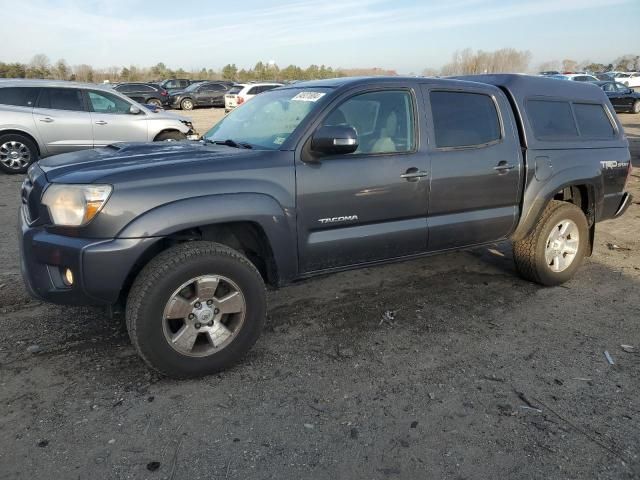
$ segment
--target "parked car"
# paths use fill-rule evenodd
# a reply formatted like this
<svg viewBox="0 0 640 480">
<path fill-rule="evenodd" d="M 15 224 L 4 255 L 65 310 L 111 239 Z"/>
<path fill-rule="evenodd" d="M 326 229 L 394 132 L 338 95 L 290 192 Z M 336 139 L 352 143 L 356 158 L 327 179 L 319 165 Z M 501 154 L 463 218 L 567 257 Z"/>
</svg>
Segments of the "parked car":
<svg viewBox="0 0 640 480">
<path fill-rule="evenodd" d="M 224 105 L 226 114 L 231 111 L 231 110 L 259 94 L 282 86 L 284 85 L 280 83 L 248 83 L 244 84 L 236 84 L 228 91 L 224 98 Z"/>
<path fill-rule="evenodd" d="M 614 77 L 614 81 L 621 83 L 628 87 L 640 87 L 640 73 L 636 72 L 620 72 Z"/>
<path fill-rule="evenodd" d="M 635 92 L 634 89 L 620 83 L 611 81 L 607 81 L 603 82 L 593 82 L 604 90 L 616 112 L 623 112 L 640 113 L 640 93 Z"/>
<path fill-rule="evenodd" d="M 605 73 L 594 73 L 592 75 L 601 81 L 610 81 L 614 79 L 607 74 Z"/>
<path fill-rule="evenodd" d="M 135 101 L 142 104 L 154 105 L 156 107 L 166 107 L 169 103 L 169 95 L 168 91 L 161 87 L 153 84 L 132 82 L 130 83 L 124 83 L 116 84 L 113 88 L 117 91 L 125 95 Z"/>
<path fill-rule="evenodd" d="M 224 106 L 224 95 L 229 89 L 229 84 L 221 82 L 200 82 L 192 84 L 184 90 L 172 92 L 170 96 L 170 103 L 173 108 L 187 110 L 191 110 L 196 107 L 206 106 L 207 107 L 220 107 Z"/>
<path fill-rule="evenodd" d="M 628 141 L 604 91 L 588 84 L 517 75 L 482 75 L 453 79 L 385 77 L 340 79 L 305 82 L 263 93 L 222 119 L 198 142 L 126 145 L 58 156 L 33 164 L 22 189 L 23 206 L 19 213 L 22 271 L 29 292 L 41 300 L 64 304 L 126 305 L 126 323 L 132 341 L 143 360 L 164 375 L 190 377 L 220 371 L 238 360 L 257 342 L 266 317 L 265 281 L 277 287 L 311 276 L 511 239 L 516 267 L 522 278 L 544 285 L 559 285 L 573 277 L 585 256 L 591 255 L 596 223 L 621 216 L 632 202 L 625 188 L 631 169 Z"/>
<path fill-rule="evenodd" d="M 599 80 L 595 76 L 587 74 L 559 74 L 557 75 L 550 75 L 544 76 L 547 78 L 583 82 L 594 82 Z"/>
<path fill-rule="evenodd" d="M 185 139 L 189 136 L 198 138 L 189 119 L 165 112 L 153 112 L 107 86 L 59 81 L 37 80 L 2 80 L 0 84 L 0 170 L 6 173 L 24 173 L 32 162 L 50 155 L 108 145 L 118 142 L 138 142 Z"/>
</svg>

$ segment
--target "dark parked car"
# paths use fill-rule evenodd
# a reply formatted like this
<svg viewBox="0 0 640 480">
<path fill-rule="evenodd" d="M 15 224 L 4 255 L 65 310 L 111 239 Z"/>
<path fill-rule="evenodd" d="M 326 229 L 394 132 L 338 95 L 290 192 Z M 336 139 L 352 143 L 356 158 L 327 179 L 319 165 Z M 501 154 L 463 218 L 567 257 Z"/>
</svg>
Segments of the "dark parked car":
<svg viewBox="0 0 640 480">
<path fill-rule="evenodd" d="M 178 377 L 196 376 L 222 370 L 241 358 L 258 339 L 266 317 L 265 281 L 276 287 L 313 276 L 506 240 L 512 241 L 514 262 L 522 278 L 544 285 L 557 285 L 569 280 L 592 250 L 597 222 L 622 216 L 632 199 L 624 189 L 631 170 L 629 143 L 604 91 L 587 84 L 516 75 L 480 75 L 458 80 L 410 77 L 346 78 L 299 83 L 264 92 L 231 112 L 197 142 L 115 145 L 106 148 L 56 156 L 33 165 L 23 186 L 19 226 L 23 274 L 28 290 L 39 299 L 64 304 L 125 305 L 127 329 L 140 357 L 161 373 Z"/>
<path fill-rule="evenodd" d="M 121 83 L 114 86 L 113 88 L 119 92 L 127 96 L 138 103 L 153 105 L 156 107 L 163 107 L 169 105 L 169 95 L 168 91 L 161 87 L 150 83 L 142 83 L 133 82 L 129 83 Z"/>
<path fill-rule="evenodd" d="M 592 82 L 601 87 L 608 97 L 616 112 L 621 112 L 640 113 L 640 93 L 635 92 L 633 89 L 621 83 L 610 81 L 606 81 L 602 82 Z"/>
<path fill-rule="evenodd" d="M 210 81 L 194 83 L 182 91 L 175 91 L 170 94 L 170 103 L 172 107 L 185 110 L 191 110 L 196 107 L 204 106 L 211 107 L 224 107 L 225 103 L 225 94 L 230 88 L 230 84 L 226 82 Z"/>
</svg>

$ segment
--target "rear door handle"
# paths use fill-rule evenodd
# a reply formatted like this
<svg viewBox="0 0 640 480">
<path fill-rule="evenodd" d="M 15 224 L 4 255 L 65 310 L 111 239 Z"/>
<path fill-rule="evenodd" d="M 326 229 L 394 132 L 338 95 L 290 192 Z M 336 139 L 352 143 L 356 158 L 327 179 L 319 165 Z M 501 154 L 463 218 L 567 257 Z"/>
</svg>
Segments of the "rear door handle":
<svg viewBox="0 0 640 480">
<path fill-rule="evenodd" d="M 46 117 L 44 118 L 40 118 L 39 121 L 46 123 L 50 123 L 55 122 L 53 121 L 55 120 L 50 117 Z"/>
<path fill-rule="evenodd" d="M 406 173 L 400 175 L 400 177 L 406 179 L 410 181 L 415 179 L 419 179 L 419 178 L 428 176 L 428 172 L 419 170 L 416 168 L 409 168 L 406 172 Z"/>
<path fill-rule="evenodd" d="M 494 170 L 498 171 L 500 173 L 505 173 L 515 168 L 515 166 L 507 163 L 506 161 L 500 161 L 497 166 L 494 167 Z"/>
<path fill-rule="evenodd" d="M 103 120 L 99 120 L 95 122 L 95 124 L 100 125 L 105 125 L 109 122 L 107 122 Z"/>
</svg>

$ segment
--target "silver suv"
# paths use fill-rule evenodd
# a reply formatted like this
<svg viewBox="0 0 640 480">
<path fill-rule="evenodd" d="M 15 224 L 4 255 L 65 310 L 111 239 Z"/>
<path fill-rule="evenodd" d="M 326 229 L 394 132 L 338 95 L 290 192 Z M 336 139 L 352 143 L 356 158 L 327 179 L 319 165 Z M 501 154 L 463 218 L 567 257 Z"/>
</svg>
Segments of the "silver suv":
<svg viewBox="0 0 640 480">
<path fill-rule="evenodd" d="M 59 81 L 35 80 L 0 80 L 0 170 L 9 173 L 24 173 L 30 164 L 39 158 L 66 152 L 104 146 L 118 142 L 139 142 L 192 139 L 198 137 L 188 119 L 168 112 L 154 111 L 139 104 L 106 86 Z"/>
</svg>

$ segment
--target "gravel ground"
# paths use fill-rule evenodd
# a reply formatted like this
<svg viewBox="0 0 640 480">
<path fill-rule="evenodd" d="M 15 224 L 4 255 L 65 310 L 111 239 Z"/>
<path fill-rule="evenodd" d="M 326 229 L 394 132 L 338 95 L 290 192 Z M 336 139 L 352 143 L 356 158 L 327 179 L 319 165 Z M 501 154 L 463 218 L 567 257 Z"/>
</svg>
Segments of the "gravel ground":
<svg viewBox="0 0 640 480">
<path fill-rule="evenodd" d="M 345 478 L 394 479 L 438 478 L 447 479 L 525 478 L 600 479 L 640 478 L 640 333 L 637 322 L 640 317 L 640 169 L 635 169 L 630 185 L 637 200 L 621 220 L 605 222 L 598 226 L 595 251 L 572 281 L 561 287 L 543 288 L 517 278 L 507 243 L 404 263 L 337 274 L 297 284 L 269 294 L 270 309 L 266 332 L 244 362 L 227 372 L 199 380 L 173 381 L 151 374 L 134 353 L 122 322 L 108 319 L 100 310 L 46 305 L 28 298 L 21 283 L 14 226 L 21 178 L 0 175 L 0 326 L 0 478 L 189 479 L 340 479 Z M 207 109 L 188 112 L 203 133 L 220 112 Z M 639 139 L 640 122 L 629 115 L 623 116 L 631 140 Z M 610 366 L 603 352 L 608 351 L 615 364 Z M 621 345 L 636 347 L 628 352 Z"/>
</svg>

